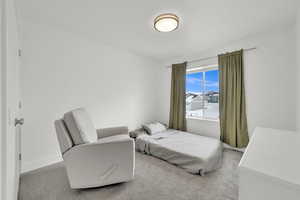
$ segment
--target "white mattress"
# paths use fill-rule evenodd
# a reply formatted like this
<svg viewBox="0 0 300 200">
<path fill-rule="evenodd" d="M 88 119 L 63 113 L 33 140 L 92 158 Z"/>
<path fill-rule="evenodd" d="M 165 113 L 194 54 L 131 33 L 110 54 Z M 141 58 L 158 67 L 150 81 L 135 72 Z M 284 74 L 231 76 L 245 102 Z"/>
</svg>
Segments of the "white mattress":
<svg viewBox="0 0 300 200">
<path fill-rule="evenodd" d="M 220 167 L 222 163 L 222 159 L 223 147 L 222 143 L 216 139 L 198 135 L 171 129 L 166 130 L 166 131 L 152 135 L 140 135 L 136 140 L 136 146 L 137 150 L 146 154 L 152 155 L 182 168 L 191 173 L 203 175 L 208 172 L 212 171 Z"/>
</svg>

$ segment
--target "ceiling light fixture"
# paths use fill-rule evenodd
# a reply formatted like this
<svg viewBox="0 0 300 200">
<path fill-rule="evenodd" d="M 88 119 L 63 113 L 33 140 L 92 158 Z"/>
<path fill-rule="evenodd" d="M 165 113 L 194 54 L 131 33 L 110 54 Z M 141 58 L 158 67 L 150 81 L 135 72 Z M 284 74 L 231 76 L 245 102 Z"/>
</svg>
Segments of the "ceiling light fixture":
<svg viewBox="0 0 300 200">
<path fill-rule="evenodd" d="M 162 32 L 170 32 L 178 28 L 179 20 L 179 19 L 175 14 L 167 13 L 166 14 L 162 14 L 158 16 L 154 19 L 154 27 L 157 31 Z"/>
</svg>

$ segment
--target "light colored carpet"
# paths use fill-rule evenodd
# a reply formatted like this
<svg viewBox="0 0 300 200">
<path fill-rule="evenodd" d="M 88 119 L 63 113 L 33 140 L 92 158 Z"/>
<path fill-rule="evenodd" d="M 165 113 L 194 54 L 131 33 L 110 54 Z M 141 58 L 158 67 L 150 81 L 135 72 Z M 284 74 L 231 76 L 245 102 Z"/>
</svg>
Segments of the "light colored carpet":
<svg viewBox="0 0 300 200">
<path fill-rule="evenodd" d="M 225 149 L 222 168 L 203 177 L 196 175 L 189 174 L 183 170 L 156 158 L 146 155 L 140 153 L 136 153 L 136 162 L 135 179 L 127 183 L 117 184 L 110 186 L 98 188 L 79 190 L 72 190 L 69 186 L 65 169 L 62 163 L 57 164 L 36 170 L 22 175 L 21 178 L 19 200 L 104 200 L 108 199 L 113 200 L 194 200 L 238 200 L 238 179 L 237 166 L 242 154 L 238 152 Z"/>
</svg>

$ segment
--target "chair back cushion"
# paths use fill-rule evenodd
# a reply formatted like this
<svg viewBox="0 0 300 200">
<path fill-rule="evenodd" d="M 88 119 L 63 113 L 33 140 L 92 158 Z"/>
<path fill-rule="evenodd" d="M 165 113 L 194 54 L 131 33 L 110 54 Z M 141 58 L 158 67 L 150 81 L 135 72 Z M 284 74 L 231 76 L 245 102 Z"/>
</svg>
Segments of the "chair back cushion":
<svg viewBox="0 0 300 200">
<path fill-rule="evenodd" d="M 74 144 L 69 133 L 63 120 L 61 119 L 55 121 L 55 126 L 57 137 L 58 139 L 61 152 L 63 154 L 68 150 L 74 146 Z"/>
<path fill-rule="evenodd" d="M 64 120 L 70 133 L 75 145 L 79 145 L 79 144 L 96 142 L 97 140 L 97 133 L 89 115 L 84 108 L 78 108 L 64 114 Z"/>
</svg>

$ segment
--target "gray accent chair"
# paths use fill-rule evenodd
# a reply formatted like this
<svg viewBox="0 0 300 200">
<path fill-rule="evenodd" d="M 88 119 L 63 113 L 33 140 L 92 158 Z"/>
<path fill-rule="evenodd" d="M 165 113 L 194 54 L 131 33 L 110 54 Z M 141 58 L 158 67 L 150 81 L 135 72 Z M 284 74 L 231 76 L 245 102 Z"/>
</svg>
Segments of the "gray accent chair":
<svg viewBox="0 0 300 200">
<path fill-rule="evenodd" d="M 83 108 L 79 108 L 66 113 L 63 118 L 55 121 L 55 127 L 62 155 L 66 169 L 71 188 L 75 189 L 97 187 L 118 183 L 130 181 L 134 178 L 135 158 L 135 145 L 133 140 L 129 136 L 127 127 L 119 127 L 100 129 L 96 130 L 93 125 L 87 113 Z"/>
</svg>

